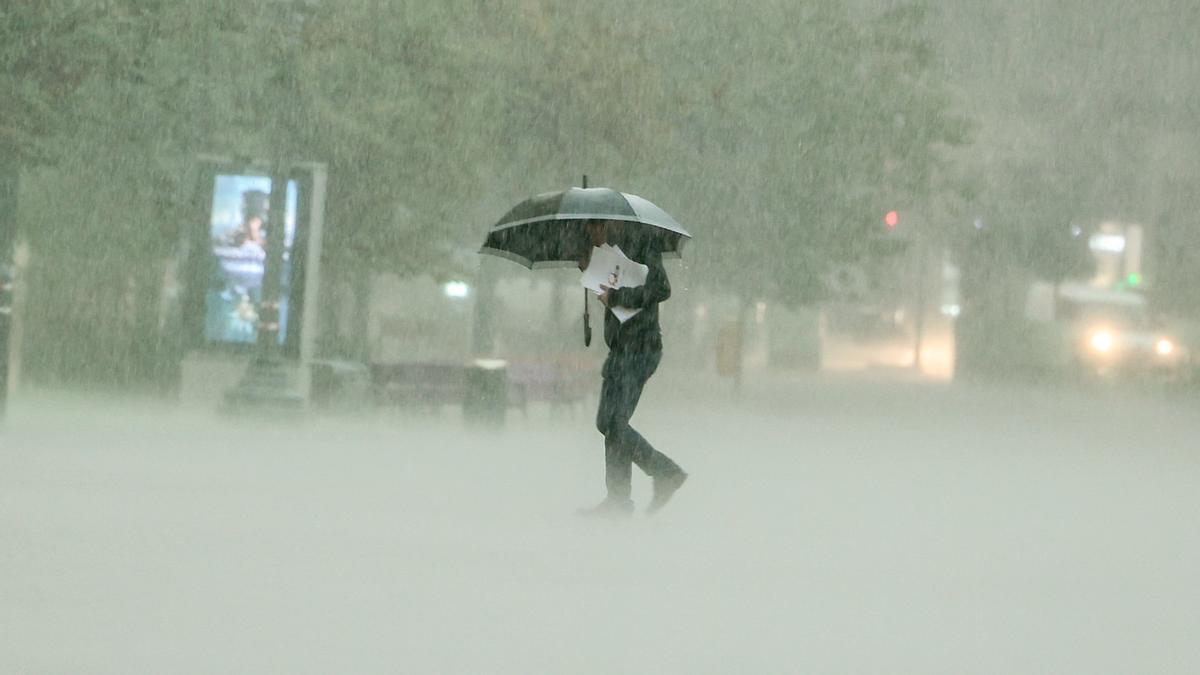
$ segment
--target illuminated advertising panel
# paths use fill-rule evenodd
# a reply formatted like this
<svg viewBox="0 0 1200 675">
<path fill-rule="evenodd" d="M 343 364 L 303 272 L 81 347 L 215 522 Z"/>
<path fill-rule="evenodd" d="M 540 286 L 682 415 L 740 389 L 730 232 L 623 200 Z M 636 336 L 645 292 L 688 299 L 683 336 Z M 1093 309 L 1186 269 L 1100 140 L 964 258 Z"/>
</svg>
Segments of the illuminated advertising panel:
<svg viewBox="0 0 1200 675">
<path fill-rule="evenodd" d="M 273 225 L 270 221 L 269 206 L 272 182 L 268 176 L 217 173 L 213 185 L 207 247 L 210 257 L 205 281 L 203 338 L 209 344 L 253 344 L 257 339 L 267 250 L 267 234 Z M 280 275 L 281 283 L 278 338 L 281 345 L 287 340 L 294 246 L 300 193 L 297 181 L 289 180 L 287 186 L 283 224 L 285 231 L 282 269 L 272 272 Z"/>
</svg>

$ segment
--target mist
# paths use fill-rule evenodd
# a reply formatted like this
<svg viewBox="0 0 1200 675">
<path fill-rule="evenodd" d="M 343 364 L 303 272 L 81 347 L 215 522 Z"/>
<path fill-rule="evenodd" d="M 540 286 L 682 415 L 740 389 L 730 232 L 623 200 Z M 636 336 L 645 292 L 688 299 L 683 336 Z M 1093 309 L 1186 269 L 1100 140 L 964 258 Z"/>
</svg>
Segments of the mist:
<svg viewBox="0 0 1200 675">
<path fill-rule="evenodd" d="M 1197 470 L 1193 455 L 1197 421 L 1190 408 L 1116 396 L 1100 399 L 1018 389 L 972 389 L 864 381 L 781 381 L 748 387 L 734 404 L 725 390 L 688 398 L 672 393 L 693 376 L 677 368 L 647 388 L 637 427 L 691 471 L 691 481 L 660 515 L 621 523 L 580 519 L 572 509 L 600 495 L 602 460 L 584 410 L 575 419 L 540 408 L 496 433 L 471 432 L 449 410 L 443 420 L 411 416 L 317 421 L 292 429 L 232 426 L 208 418 L 59 401 L 74 421 L 30 410 L 6 430 L 3 479 L 5 639 L 0 658 L 13 672 L 613 672 L 1089 672 L 1187 672 L 1196 661 L 1194 571 L 1200 552 L 1194 538 Z M 637 479 L 634 499 L 647 497 L 649 481 Z"/>
</svg>

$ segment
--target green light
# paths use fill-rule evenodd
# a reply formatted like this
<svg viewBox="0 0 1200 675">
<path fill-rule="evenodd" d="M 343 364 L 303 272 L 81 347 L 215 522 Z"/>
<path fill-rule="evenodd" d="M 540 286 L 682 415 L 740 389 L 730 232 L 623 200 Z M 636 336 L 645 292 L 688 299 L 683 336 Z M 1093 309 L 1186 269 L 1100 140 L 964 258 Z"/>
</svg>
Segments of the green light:
<svg viewBox="0 0 1200 675">
<path fill-rule="evenodd" d="M 1131 286 L 1139 286 L 1142 282 L 1142 276 L 1138 273 L 1130 273 L 1127 277 L 1126 282 Z"/>
</svg>

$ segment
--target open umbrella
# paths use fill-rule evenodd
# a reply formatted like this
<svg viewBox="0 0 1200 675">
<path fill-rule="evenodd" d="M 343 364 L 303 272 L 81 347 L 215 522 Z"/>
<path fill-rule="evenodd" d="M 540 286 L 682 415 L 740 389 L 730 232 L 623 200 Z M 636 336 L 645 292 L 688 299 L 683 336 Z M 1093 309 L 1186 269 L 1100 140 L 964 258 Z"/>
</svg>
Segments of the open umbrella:
<svg viewBox="0 0 1200 675">
<path fill-rule="evenodd" d="M 642 197 L 606 188 L 588 188 L 585 175 L 584 187 L 540 194 L 520 202 L 491 227 L 480 252 L 509 259 L 528 268 L 576 266 L 592 245 L 585 228 L 588 220 L 615 220 L 642 225 L 639 235 L 650 238 L 665 257 L 678 257 L 691 235 L 665 211 Z M 585 289 L 584 304 L 584 345 L 590 345 L 591 330 Z"/>
<path fill-rule="evenodd" d="M 641 224 L 644 228 L 639 234 L 652 238 L 665 257 L 677 257 L 691 236 L 665 211 L 642 197 L 606 188 L 573 188 L 564 191 L 544 193 L 530 198 L 515 206 L 490 229 L 480 253 L 503 257 L 529 268 L 575 266 L 591 246 L 585 227 L 588 220 L 613 220 Z"/>
</svg>

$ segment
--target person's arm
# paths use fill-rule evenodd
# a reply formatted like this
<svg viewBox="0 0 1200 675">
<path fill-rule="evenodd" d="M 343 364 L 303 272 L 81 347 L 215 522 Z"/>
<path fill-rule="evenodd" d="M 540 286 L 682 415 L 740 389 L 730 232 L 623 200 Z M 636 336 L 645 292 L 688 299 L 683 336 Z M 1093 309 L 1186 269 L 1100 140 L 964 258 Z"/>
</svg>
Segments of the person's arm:
<svg viewBox="0 0 1200 675">
<path fill-rule="evenodd" d="M 661 252 L 651 249 L 643 263 L 647 265 L 648 271 L 646 282 L 642 286 L 611 289 L 607 291 L 607 305 L 637 309 L 643 308 L 665 301 L 670 297 L 671 291 L 670 284 L 662 262 Z"/>
</svg>

